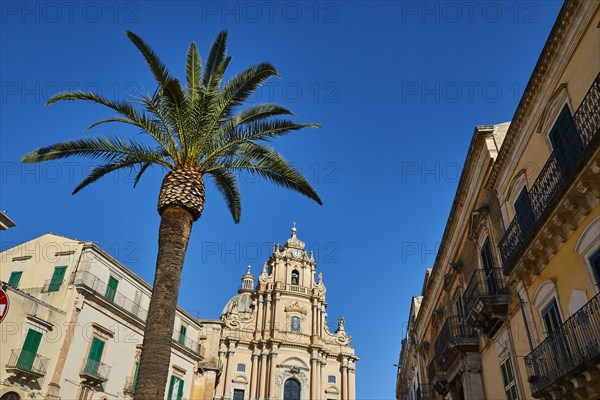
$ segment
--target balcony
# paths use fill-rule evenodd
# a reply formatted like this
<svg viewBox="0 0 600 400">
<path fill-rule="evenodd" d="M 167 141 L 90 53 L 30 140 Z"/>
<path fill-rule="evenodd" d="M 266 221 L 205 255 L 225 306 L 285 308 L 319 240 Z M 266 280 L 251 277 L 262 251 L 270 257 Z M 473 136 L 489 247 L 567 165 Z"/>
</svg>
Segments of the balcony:
<svg viewBox="0 0 600 400">
<path fill-rule="evenodd" d="M 440 331 L 434 346 L 435 356 L 435 361 L 441 370 L 446 370 L 448 366 L 465 352 L 473 351 L 475 352 L 479 350 L 479 338 L 477 333 L 474 328 L 466 324 L 462 318 L 458 316 L 452 316 L 447 319 Z"/>
<path fill-rule="evenodd" d="M 82 287 L 89 290 L 105 301 L 113 305 L 117 308 L 135 318 L 141 322 L 145 322 L 148 312 L 137 303 L 117 291 L 114 291 L 114 296 L 106 297 L 107 289 L 108 285 L 93 274 L 87 271 L 83 271 L 76 274 L 74 285 L 78 287 Z"/>
<path fill-rule="evenodd" d="M 85 382 L 94 386 L 102 383 L 107 381 L 110 373 L 111 367 L 105 364 L 89 358 L 85 359 L 81 370 L 79 376 L 83 378 Z"/>
<path fill-rule="evenodd" d="M 135 394 L 136 385 L 137 381 L 136 377 L 128 377 L 127 376 L 125 385 L 123 390 L 124 394 L 128 395 L 132 396 L 131 395 Z"/>
<path fill-rule="evenodd" d="M 19 349 L 13 349 L 6 367 L 7 372 L 30 379 L 37 379 L 45 376 L 49 359 L 38 354 Z"/>
<path fill-rule="evenodd" d="M 508 293 L 505 277 L 501 268 L 495 268 L 490 270 L 480 269 L 475 270 L 468 284 L 464 294 L 464 304 L 467 315 L 466 321 L 469 323 L 474 323 L 476 327 L 481 328 L 483 333 L 490 336 L 494 334 L 501 325 L 502 321 L 508 310 Z"/>
<path fill-rule="evenodd" d="M 593 386 L 599 374 L 597 365 L 600 361 L 600 295 L 599 293 L 569 318 L 565 322 L 561 327 L 553 332 L 525 358 L 532 393 L 535 398 L 555 394 L 554 398 L 562 398 L 567 391 L 586 399 L 586 389 L 594 391 Z"/>
<path fill-rule="evenodd" d="M 515 266 L 516 262 L 522 255 L 536 233 L 548 218 L 563 193 L 573 182 L 574 178 L 582 166 L 598 147 L 600 136 L 600 85 L 600 75 L 598 75 L 573 117 L 573 122 L 563 135 L 564 148 L 551 154 L 528 193 L 532 209 L 530 213 L 525 213 L 520 216 L 516 216 L 509 225 L 499 244 L 500 252 L 505 273 L 509 274 Z"/>
<path fill-rule="evenodd" d="M 178 344 L 191 351 L 196 355 L 200 355 L 200 347 L 199 343 L 186 336 L 182 336 L 179 332 L 175 332 L 173 338 L 172 337 L 173 342 Z"/>
<path fill-rule="evenodd" d="M 431 360 L 429 364 L 427 369 L 428 377 L 428 381 L 430 389 L 438 392 L 439 394 L 444 395 L 448 391 L 446 375 L 437 367 L 435 360 Z"/>
</svg>

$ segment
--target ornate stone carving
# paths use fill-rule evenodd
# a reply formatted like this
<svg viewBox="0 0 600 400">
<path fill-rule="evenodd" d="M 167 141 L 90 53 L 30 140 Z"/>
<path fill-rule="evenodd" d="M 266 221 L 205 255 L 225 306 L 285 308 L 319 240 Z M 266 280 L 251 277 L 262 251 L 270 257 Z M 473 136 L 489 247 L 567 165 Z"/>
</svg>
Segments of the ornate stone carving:
<svg viewBox="0 0 600 400">
<path fill-rule="evenodd" d="M 299 313 L 303 315 L 307 315 L 307 311 L 306 308 L 302 307 L 297 301 L 291 305 L 285 307 L 284 310 L 287 313 L 295 312 Z"/>
</svg>

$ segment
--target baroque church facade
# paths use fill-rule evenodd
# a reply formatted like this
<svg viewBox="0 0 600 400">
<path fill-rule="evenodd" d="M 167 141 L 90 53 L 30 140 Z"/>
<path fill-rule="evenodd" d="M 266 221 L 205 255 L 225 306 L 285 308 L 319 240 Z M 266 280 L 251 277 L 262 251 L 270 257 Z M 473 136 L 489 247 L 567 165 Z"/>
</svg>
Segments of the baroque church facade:
<svg viewBox="0 0 600 400">
<path fill-rule="evenodd" d="M 203 321 L 207 352 L 201 365 L 201 369 L 205 367 L 204 378 L 197 381 L 195 386 L 199 395 L 217 400 L 233 399 L 334 400 L 355 399 L 355 364 L 358 359 L 350 343 L 351 337 L 346 333 L 343 316 L 338 318 L 337 329 L 331 331 L 327 324 L 326 301 L 326 289 L 321 272 L 316 272 L 316 264 L 313 251 L 307 251 L 305 243 L 298 238 L 294 226 L 291 236 L 284 245 L 276 245 L 257 280 L 249 271 L 242 276 L 242 284 L 237 293 L 224 307 L 220 321 Z M 214 394 L 201 393 L 211 387 L 214 381 Z M 212 367 L 215 374 L 210 373 Z"/>
<path fill-rule="evenodd" d="M 0 327 L 4 335 L 0 357 L 0 400 L 45 399 L 49 400 L 72 399 L 77 400 L 134 399 L 144 331 L 152 289 L 149 284 L 94 243 L 48 233 L 0 253 L 0 286 L 10 302 L 10 307 Z M 307 250 L 293 227 L 291 236 L 283 246 L 277 245 L 256 279 L 248 270 L 236 295 L 227 302 L 219 319 L 198 319 L 178 306 L 173 329 L 169 375 L 165 390 L 166 400 L 355 400 L 355 356 L 342 318 L 330 329 L 327 324 L 326 288 L 321 273 L 317 273 L 314 253 Z"/>
</svg>

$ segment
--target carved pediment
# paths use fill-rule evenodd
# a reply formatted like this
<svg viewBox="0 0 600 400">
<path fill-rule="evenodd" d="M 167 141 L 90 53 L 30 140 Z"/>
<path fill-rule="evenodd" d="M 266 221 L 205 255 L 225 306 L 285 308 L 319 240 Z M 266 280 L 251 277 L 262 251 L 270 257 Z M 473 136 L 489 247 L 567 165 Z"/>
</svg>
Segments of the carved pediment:
<svg viewBox="0 0 600 400">
<path fill-rule="evenodd" d="M 489 209 L 486 205 L 476 210 L 472 211 L 469 220 L 468 239 L 472 241 L 477 241 L 478 235 L 479 237 L 479 232 L 482 227 L 487 225 L 489 214 Z"/>
<path fill-rule="evenodd" d="M 307 315 L 307 311 L 306 308 L 302 307 L 296 300 L 296 302 L 290 305 L 285 307 L 284 310 L 287 313 L 295 312 L 299 313 L 303 315 Z"/>
</svg>

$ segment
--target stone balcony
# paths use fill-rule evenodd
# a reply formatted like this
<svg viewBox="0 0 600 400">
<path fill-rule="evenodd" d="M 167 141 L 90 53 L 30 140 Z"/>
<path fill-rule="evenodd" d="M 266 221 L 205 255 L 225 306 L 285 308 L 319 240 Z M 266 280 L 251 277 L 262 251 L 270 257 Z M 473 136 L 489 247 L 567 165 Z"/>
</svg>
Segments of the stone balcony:
<svg viewBox="0 0 600 400">
<path fill-rule="evenodd" d="M 472 324 L 481 329 L 482 333 L 486 335 L 491 336 L 500 328 L 508 310 L 508 293 L 505 277 L 501 268 L 496 268 L 489 270 L 479 269 L 475 270 L 468 284 L 464 294 L 463 302 L 465 307 L 467 323 Z"/>
</svg>

